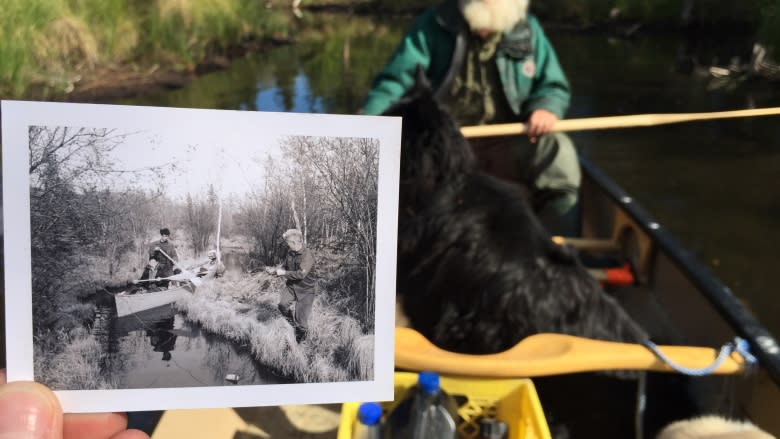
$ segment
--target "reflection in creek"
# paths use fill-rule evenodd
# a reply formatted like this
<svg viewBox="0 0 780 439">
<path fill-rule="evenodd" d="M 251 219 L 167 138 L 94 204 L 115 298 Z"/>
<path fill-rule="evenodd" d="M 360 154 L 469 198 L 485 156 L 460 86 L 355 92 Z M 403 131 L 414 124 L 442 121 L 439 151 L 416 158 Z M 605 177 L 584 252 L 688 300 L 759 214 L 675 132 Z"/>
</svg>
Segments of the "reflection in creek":
<svg viewBox="0 0 780 439">
<path fill-rule="evenodd" d="M 164 361 L 170 361 L 172 357 L 170 352 L 174 349 L 177 335 L 171 331 L 174 329 L 175 316 L 170 316 L 172 317 L 162 319 L 154 323 L 152 328 L 146 330 L 146 334 L 149 338 L 154 352 L 163 352 L 162 359 Z"/>
<path fill-rule="evenodd" d="M 288 381 L 271 373 L 258 364 L 249 351 L 236 346 L 218 337 L 203 332 L 200 327 L 187 321 L 170 307 L 166 306 L 133 315 L 115 319 L 112 325 L 109 346 L 110 357 L 105 368 L 106 374 L 118 381 L 120 388 L 180 387 L 232 385 L 225 377 L 229 374 L 239 375 L 238 384 L 274 384 Z"/>
</svg>

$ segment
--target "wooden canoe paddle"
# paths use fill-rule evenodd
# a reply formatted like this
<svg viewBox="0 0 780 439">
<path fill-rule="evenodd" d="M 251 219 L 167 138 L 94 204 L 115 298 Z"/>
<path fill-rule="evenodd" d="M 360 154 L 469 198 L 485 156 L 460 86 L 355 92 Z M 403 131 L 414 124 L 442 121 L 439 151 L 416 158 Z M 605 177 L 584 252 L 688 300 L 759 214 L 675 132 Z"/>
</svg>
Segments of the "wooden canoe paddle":
<svg viewBox="0 0 780 439">
<path fill-rule="evenodd" d="M 695 121 L 776 115 L 780 115 L 780 107 L 767 108 L 717 112 L 690 113 L 648 114 L 602 117 L 571 119 L 560 120 L 553 126 L 552 131 L 563 132 L 636 127 L 644 127 Z M 491 137 L 522 134 L 526 132 L 526 126 L 522 123 L 510 123 L 476 126 L 466 126 L 461 128 L 461 133 L 467 138 Z"/>
<path fill-rule="evenodd" d="M 484 355 L 472 355 L 449 352 L 435 346 L 420 333 L 411 328 L 395 328 L 395 368 L 415 371 L 428 370 L 451 375 L 504 378 L 543 376 L 593 371 L 616 370 L 640 370 L 672 372 L 671 368 L 657 359 L 655 355 L 642 345 L 602 341 L 560 334 L 546 333 L 529 336 L 510 349 L 501 353 Z M 709 366 L 719 353 L 713 348 L 682 346 L 659 346 L 660 350 L 676 363 L 686 367 L 697 368 Z M 713 374 L 734 374 L 744 372 L 746 364 L 741 355 L 732 353 Z"/>
</svg>

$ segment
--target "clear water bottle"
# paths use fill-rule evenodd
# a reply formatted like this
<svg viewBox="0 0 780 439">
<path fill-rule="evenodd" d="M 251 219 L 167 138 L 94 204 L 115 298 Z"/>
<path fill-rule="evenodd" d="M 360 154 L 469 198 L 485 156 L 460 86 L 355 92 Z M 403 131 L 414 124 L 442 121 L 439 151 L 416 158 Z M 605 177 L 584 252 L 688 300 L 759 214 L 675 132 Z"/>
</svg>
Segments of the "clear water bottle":
<svg viewBox="0 0 780 439">
<path fill-rule="evenodd" d="M 417 386 L 413 387 L 388 417 L 384 431 L 384 438 L 389 439 L 453 439 L 457 437 L 457 407 L 453 398 L 447 394 L 441 389 L 439 375 L 433 372 L 420 372 Z"/>
<path fill-rule="evenodd" d="M 353 436 L 353 439 L 381 439 L 381 428 L 380 421 L 382 414 L 381 406 L 378 403 L 372 402 L 361 404 L 358 411 L 358 419 Z"/>
<path fill-rule="evenodd" d="M 484 418 L 479 421 L 480 429 L 480 439 L 506 439 L 508 434 L 508 426 L 504 422 L 489 418 Z"/>
</svg>

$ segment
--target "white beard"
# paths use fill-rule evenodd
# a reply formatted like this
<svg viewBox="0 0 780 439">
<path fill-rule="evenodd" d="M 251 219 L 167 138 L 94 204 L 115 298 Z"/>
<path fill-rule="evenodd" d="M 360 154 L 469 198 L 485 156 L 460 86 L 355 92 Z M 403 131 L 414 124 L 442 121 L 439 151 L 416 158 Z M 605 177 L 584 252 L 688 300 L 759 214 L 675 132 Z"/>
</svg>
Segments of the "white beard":
<svg viewBox="0 0 780 439">
<path fill-rule="evenodd" d="M 525 21 L 529 0 L 494 0 L 489 3 L 483 0 L 459 0 L 459 7 L 464 17 L 472 30 L 485 30 L 499 32 L 503 32 L 510 29 L 523 19 Z"/>
</svg>

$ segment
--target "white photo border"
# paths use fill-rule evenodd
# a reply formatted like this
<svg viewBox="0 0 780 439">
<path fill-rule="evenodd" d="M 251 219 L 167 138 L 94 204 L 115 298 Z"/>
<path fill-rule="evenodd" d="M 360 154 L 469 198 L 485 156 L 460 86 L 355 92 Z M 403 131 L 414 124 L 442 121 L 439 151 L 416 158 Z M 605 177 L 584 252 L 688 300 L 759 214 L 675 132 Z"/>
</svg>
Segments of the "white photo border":
<svg viewBox="0 0 780 439">
<path fill-rule="evenodd" d="M 393 399 L 393 367 L 396 252 L 401 129 L 401 118 L 390 117 L 240 111 L 18 101 L 4 101 L 0 102 L 2 120 L 3 211 L 5 275 L 7 370 L 8 381 L 34 380 L 33 347 L 29 152 L 28 126 L 53 126 L 142 129 L 165 119 L 170 129 L 202 129 L 213 126 L 226 127 L 250 124 L 262 133 L 264 129 L 282 136 L 322 136 L 374 138 L 379 140 L 379 165 L 375 307 L 374 381 L 163 388 L 99 390 L 55 390 L 65 412 L 102 412 L 227 407 L 245 407 L 290 404 L 333 403 L 352 401 L 380 401 Z"/>
</svg>

